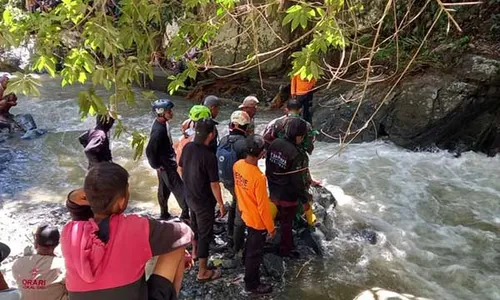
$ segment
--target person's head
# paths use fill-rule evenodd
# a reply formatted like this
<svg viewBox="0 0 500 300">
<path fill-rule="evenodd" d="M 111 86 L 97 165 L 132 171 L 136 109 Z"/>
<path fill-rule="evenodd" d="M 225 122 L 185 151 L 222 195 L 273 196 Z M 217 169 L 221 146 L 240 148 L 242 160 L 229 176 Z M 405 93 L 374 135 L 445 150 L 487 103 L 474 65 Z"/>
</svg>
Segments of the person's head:
<svg viewBox="0 0 500 300">
<path fill-rule="evenodd" d="M 167 99 L 161 99 L 154 101 L 152 106 L 153 108 L 153 112 L 156 114 L 157 118 L 162 118 L 166 120 L 164 121 L 170 121 L 173 117 L 173 110 L 174 104 L 171 100 Z"/>
<path fill-rule="evenodd" d="M 257 106 L 259 102 L 259 100 L 254 96 L 247 96 L 239 107 L 241 110 L 247 112 L 251 119 L 252 118 L 255 116 L 255 115 L 257 111 Z"/>
<path fill-rule="evenodd" d="M 250 117 L 245 111 L 239 110 L 241 111 L 235 111 L 231 114 L 229 128 L 231 130 L 239 130 L 245 133 L 246 133 L 248 126 L 250 123 Z"/>
<path fill-rule="evenodd" d="M 36 250 L 38 254 L 43 255 L 54 255 L 54 250 L 59 244 L 60 239 L 60 235 L 59 231 L 57 227 L 45 224 L 38 227 L 33 234 L 34 238 L 34 245 Z"/>
<path fill-rule="evenodd" d="M 286 123 L 285 130 L 285 138 L 291 142 L 292 142 L 298 145 L 302 143 L 304 139 L 304 137 L 307 133 L 307 124 L 302 118 L 294 117 L 293 117 Z"/>
<path fill-rule="evenodd" d="M 205 118 L 196 122 L 195 129 L 195 133 L 194 142 L 198 144 L 200 144 L 209 145 L 212 140 L 214 139 L 216 135 L 215 130 L 216 126 L 218 123 L 214 120 L 210 118 Z"/>
<path fill-rule="evenodd" d="M 189 119 L 195 122 L 199 121 L 201 119 L 207 118 L 211 118 L 212 115 L 210 110 L 207 106 L 201 105 L 195 105 L 190 109 L 189 114 Z"/>
<path fill-rule="evenodd" d="M 7 87 L 9 79 L 8 75 L 4 74 L 4 76 L 3 74 L 1 78 L 0 76 L 0 84 L 4 90 Z"/>
<path fill-rule="evenodd" d="M 104 216 L 122 213 L 127 208 L 129 197 L 129 189 L 128 182 L 129 174 L 124 168 L 117 164 L 110 162 L 103 162 L 95 165 L 90 169 L 85 179 L 84 186 L 84 191 L 86 198 L 89 203 L 94 214 Z"/>
<path fill-rule="evenodd" d="M 211 113 L 211 117 L 215 119 L 218 115 L 219 114 L 220 102 L 218 97 L 213 95 L 210 95 L 204 98 L 203 105 L 207 107 L 208 107 Z"/>
<path fill-rule="evenodd" d="M 265 153 L 265 142 L 264 138 L 260 135 L 253 135 L 246 138 L 247 155 L 254 158 L 258 160 L 264 157 Z"/>
<path fill-rule="evenodd" d="M 17 105 L 17 101 L 18 99 L 16 95 L 17 94 L 12 93 L 8 93 L 10 94 L 5 95 L 3 99 L 6 101 L 7 109 L 11 109 L 10 108 Z"/>
<path fill-rule="evenodd" d="M 286 111 L 287 113 L 291 113 L 300 114 L 301 110 L 301 106 L 300 102 L 296 99 L 289 99 L 288 103 L 287 101 Z"/>
<path fill-rule="evenodd" d="M 114 123 L 115 119 L 108 115 L 97 115 L 96 118 L 96 129 L 99 129 L 104 131 L 107 132 L 111 129 Z"/>
</svg>

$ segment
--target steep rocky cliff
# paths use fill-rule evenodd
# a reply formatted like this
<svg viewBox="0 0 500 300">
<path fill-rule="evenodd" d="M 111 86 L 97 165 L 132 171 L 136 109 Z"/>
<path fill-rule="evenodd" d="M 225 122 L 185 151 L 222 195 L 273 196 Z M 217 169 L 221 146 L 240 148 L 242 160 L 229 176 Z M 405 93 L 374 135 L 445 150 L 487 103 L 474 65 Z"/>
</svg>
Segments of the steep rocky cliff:
<svg viewBox="0 0 500 300">
<path fill-rule="evenodd" d="M 471 150 L 484 152 L 492 156 L 500 150 L 500 60 L 474 55 L 466 55 L 455 65 L 446 70 L 438 71 L 430 70 L 405 78 L 389 96 L 386 102 L 380 106 L 382 100 L 390 87 L 390 82 L 370 85 L 351 128 L 348 141 L 358 129 L 365 128 L 353 141 L 358 142 L 370 141 L 384 136 L 398 145 L 414 150 L 424 150 L 436 147 L 459 152 Z M 330 140 L 334 137 L 344 136 L 361 97 L 362 87 L 343 84 L 339 85 L 319 98 L 315 108 L 315 125 L 322 129 L 327 135 L 322 135 L 319 139 Z M 372 116 L 380 105 L 378 112 Z"/>
</svg>

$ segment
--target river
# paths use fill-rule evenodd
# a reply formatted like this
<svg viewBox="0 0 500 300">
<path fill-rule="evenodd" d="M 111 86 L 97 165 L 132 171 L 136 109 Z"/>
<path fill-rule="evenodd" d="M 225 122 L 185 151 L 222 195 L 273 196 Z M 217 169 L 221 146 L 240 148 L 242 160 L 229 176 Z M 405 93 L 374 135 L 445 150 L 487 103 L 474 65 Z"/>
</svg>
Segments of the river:
<svg viewBox="0 0 500 300">
<path fill-rule="evenodd" d="M 311 159 L 312 173 L 315 178 L 324 179 L 339 202 L 338 209 L 351 218 L 367 225 L 378 233 L 378 243 L 373 245 L 340 237 L 326 244 L 328 255 L 321 259 L 315 259 L 300 270 L 300 276 L 288 275 L 284 293 L 274 296 L 279 299 L 351 299 L 362 290 L 376 286 L 435 299 L 500 299 L 500 161 L 500 157 L 491 158 L 475 153 L 464 153 L 459 159 L 446 152 L 422 153 L 411 152 L 383 142 L 349 145 L 343 153 L 324 161 L 338 150 L 337 144 L 318 143 Z M 79 87 L 60 88 L 58 82 L 44 78 L 41 97 L 36 99 L 20 96 L 18 106 L 13 109 L 13 113 L 32 113 L 39 127 L 49 131 L 46 135 L 31 141 L 11 139 L 0 146 L 11 151 L 11 159 L 0 168 L 0 215 L 10 203 L 23 202 L 30 207 L 49 202 L 63 203 L 67 192 L 82 185 L 87 163 L 77 138 L 85 130 L 93 126 L 94 119 L 80 120 L 76 98 Z M 114 160 L 130 171 L 131 199 L 156 211 L 156 177 L 144 157 L 133 162 L 129 138 L 124 134 L 120 139 L 111 141 Z M 152 121 L 149 103 L 138 101 L 137 107 L 119 109 L 126 126 L 149 132 Z M 10 229 L 0 229 L 2 241 L 7 239 L 13 243 L 13 253 L 23 251 L 19 241 L 24 241 L 30 226 L 12 220 Z M 191 102 L 176 98 L 172 135 L 179 137 L 179 123 L 186 118 Z M 221 132 L 225 131 L 231 107 L 224 107 L 219 117 Z M 257 115 L 257 125 L 261 128 L 277 113 L 262 112 Z M 301 266 L 290 266 L 292 274 L 297 274 Z"/>
</svg>

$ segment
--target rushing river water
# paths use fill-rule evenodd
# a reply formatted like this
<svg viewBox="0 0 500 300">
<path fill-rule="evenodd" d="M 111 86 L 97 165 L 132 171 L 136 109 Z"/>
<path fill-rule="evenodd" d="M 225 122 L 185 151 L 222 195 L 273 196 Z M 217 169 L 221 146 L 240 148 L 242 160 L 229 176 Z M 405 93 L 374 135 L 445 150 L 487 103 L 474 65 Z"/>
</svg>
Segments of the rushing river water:
<svg viewBox="0 0 500 300">
<path fill-rule="evenodd" d="M 280 299 L 351 299 L 362 290 L 376 286 L 435 299 L 500 299 L 500 174 L 500 157 L 488 158 L 482 154 L 466 153 L 458 159 L 445 152 L 427 153 L 413 153 L 382 142 L 350 145 L 342 154 L 325 160 L 339 149 L 335 144 L 318 143 L 311 160 L 313 177 L 324 178 L 339 202 L 338 210 L 352 219 L 364 223 L 376 231 L 379 237 L 376 246 L 340 237 L 327 244 L 328 254 L 324 259 L 316 259 L 305 265 L 296 278 L 301 266 L 292 267 L 284 293 L 274 297 Z M 0 146 L 11 150 L 11 160 L 0 167 L 0 207 L 8 202 L 23 201 L 30 203 L 49 202 L 62 202 L 69 190 L 81 186 L 87 163 L 77 137 L 95 123 L 93 117 L 81 123 L 76 100 L 78 89 L 72 87 L 61 89 L 59 83 L 45 79 L 40 99 L 20 98 L 14 113 L 32 113 L 39 127 L 49 131 L 46 135 L 31 141 L 12 139 Z M 157 181 L 145 158 L 133 162 L 129 138 L 125 135 L 118 140 L 112 140 L 112 149 L 115 161 L 128 169 L 131 174 L 132 199 L 155 207 Z M 136 108 L 124 108 L 120 110 L 125 124 L 148 133 L 152 122 L 149 103 L 139 102 Z M 178 99 L 176 103 L 172 134 L 179 137 L 179 123 L 186 118 L 190 102 Z M 259 128 L 277 114 L 261 112 L 256 118 Z M 232 108 L 225 107 L 219 117 L 221 131 L 225 127 Z"/>
</svg>

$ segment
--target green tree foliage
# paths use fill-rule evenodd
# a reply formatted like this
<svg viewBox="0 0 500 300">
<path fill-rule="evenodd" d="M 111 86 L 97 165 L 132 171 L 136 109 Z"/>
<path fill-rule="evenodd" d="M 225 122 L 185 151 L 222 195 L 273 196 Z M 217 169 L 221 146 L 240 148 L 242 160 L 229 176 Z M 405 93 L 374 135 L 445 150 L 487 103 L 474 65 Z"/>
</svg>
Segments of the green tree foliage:
<svg viewBox="0 0 500 300">
<path fill-rule="evenodd" d="M 30 70 L 45 71 L 52 76 L 60 76 L 62 86 L 77 84 L 91 83 L 92 87 L 78 95 L 81 117 L 85 118 L 89 114 L 115 113 L 119 103 L 134 105 L 136 100 L 132 87 L 135 83 L 141 85 L 145 77 L 153 78 L 153 57 L 158 55 L 179 60 L 191 49 L 197 48 L 197 58 L 187 61 L 186 70 L 172 77 L 167 89 L 172 93 L 183 87 L 188 78 L 195 79 L 199 72 L 205 72 L 214 68 L 237 68 L 239 72 L 259 67 L 263 59 L 287 51 L 291 51 L 292 63 L 291 75 L 299 74 L 303 78 L 310 79 L 323 77 L 330 81 L 347 72 L 343 61 L 336 67 L 327 62 L 327 54 L 335 51 L 345 54 L 347 48 L 357 52 L 361 59 L 377 49 L 363 48 L 360 42 L 361 33 L 372 37 L 377 23 L 382 22 L 388 11 L 379 1 L 345 0 L 302 1 L 266 0 L 243 1 L 235 0 L 123 0 L 119 1 L 101 0 L 63 0 L 55 7 L 47 7 L 30 12 L 12 0 L 0 0 L 4 4 L 0 10 L 2 17 L 0 24 L 0 47 L 7 48 L 21 45 L 29 40 L 34 42 L 36 52 Z M 255 36 L 260 35 L 254 28 L 256 20 L 267 22 L 277 19 L 281 20 L 281 24 L 293 37 L 282 46 L 267 53 L 259 53 L 259 46 L 255 46 L 254 52 L 231 66 L 215 66 L 212 62 L 212 54 L 216 44 L 216 38 L 225 24 L 241 20 L 248 29 L 243 33 Z M 18 74 L 17 78 L 12 80 L 9 89 L 17 92 L 36 94 L 39 85 L 30 75 Z M 141 154 L 146 136 L 142 132 L 131 131 L 133 145 Z M 166 25 L 174 21 L 180 29 L 165 41 Z M 99 87 L 110 91 L 110 98 L 104 99 L 95 92 Z M 118 121 L 116 133 L 130 132 Z M 345 64 L 349 66 L 355 64 L 352 54 Z M 376 17 L 365 21 L 368 12 Z M 60 72 L 56 71 L 58 65 L 62 66 Z M 369 10 L 365 9 L 365 4 L 370 4 Z M 389 8 L 392 0 L 387 0 Z M 60 49 L 66 50 L 63 56 Z M 407 21 L 412 19 L 405 15 Z"/>
</svg>

